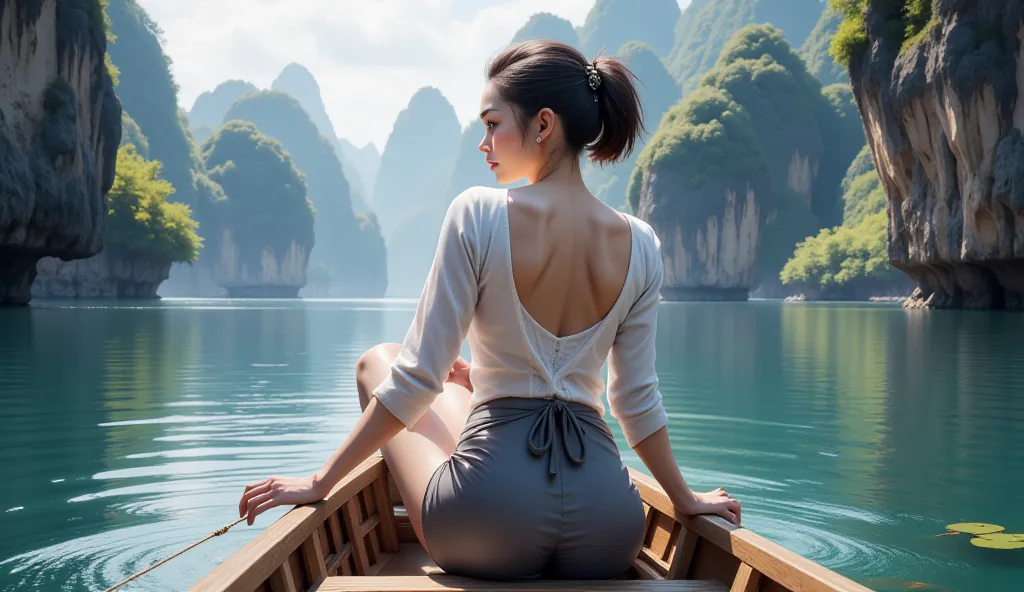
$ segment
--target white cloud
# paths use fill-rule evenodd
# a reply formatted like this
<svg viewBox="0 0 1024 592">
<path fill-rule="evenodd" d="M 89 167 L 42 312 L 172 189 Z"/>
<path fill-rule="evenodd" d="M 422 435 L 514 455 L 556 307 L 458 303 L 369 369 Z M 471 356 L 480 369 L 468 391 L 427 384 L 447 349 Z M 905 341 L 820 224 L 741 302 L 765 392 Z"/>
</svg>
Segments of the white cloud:
<svg viewBox="0 0 1024 592">
<path fill-rule="evenodd" d="M 397 115 L 417 89 L 429 85 L 438 87 L 453 104 L 463 124 L 475 117 L 487 59 L 508 41 L 531 14 L 543 11 L 557 14 L 581 26 L 594 0 L 138 0 L 164 31 L 165 49 L 173 61 L 172 69 L 180 90 L 179 103 L 188 110 L 198 95 L 229 79 L 244 79 L 266 89 L 287 63 L 298 62 L 310 69 L 318 80 L 331 121 L 340 135 L 360 145 L 372 140 L 382 150 Z"/>
</svg>

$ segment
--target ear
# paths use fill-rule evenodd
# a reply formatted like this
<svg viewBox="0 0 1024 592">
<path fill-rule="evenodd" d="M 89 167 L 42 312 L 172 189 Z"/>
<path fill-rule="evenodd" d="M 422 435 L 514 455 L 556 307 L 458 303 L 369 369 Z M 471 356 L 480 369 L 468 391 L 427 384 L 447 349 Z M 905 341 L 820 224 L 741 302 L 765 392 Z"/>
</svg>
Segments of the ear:
<svg viewBox="0 0 1024 592">
<path fill-rule="evenodd" d="M 555 124 L 555 113 L 549 108 L 542 108 L 535 116 L 535 122 L 537 126 L 537 135 L 541 137 L 543 140 L 547 140 L 551 133 L 553 132 Z"/>
</svg>

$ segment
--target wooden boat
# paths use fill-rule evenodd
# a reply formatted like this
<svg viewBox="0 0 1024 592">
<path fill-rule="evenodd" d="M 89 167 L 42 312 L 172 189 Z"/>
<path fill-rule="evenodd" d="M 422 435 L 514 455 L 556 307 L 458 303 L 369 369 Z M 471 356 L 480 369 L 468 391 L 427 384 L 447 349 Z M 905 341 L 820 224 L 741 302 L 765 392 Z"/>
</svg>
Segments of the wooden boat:
<svg viewBox="0 0 1024 592">
<path fill-rule="evenodd" d="M 737 527 L 718 517 L 675 518 L 672 505 L 656 481 L 638 472 L 629 471 L 643 498 L 646 515 L 646 534 L 643 548 L 628 572 L 619 579 L 603 581 L 569 581 L 491 582 L 446 575 L 433 563 L 418 542 L 382 456 L 371 457 L 336 486 L 323 502 L 296 507 L 199 581 L 192 590 L 207 591 L 281 592 L 402 591 L 517 591 L 593 590 L 777 592 L 868 592 L 868 589 L 745 529 Z"/>
</svg>

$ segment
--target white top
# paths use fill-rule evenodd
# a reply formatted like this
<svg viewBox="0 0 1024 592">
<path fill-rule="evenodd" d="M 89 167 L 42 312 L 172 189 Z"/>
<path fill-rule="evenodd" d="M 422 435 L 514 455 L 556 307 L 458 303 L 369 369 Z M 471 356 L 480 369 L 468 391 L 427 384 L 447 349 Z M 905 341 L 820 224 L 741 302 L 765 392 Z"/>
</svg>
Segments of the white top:
<svg viewBox="0 0 1024 592">
<path fill-rule="evenodd" d="M 415 316 L 388 376 L 373 393 L 383 405 L 408 427 L 414 424 L 443 389 L 443 385 L 467 335 L 471 352 L 472 407 L 500 397 L 553 397 L 587 404 L 604 415 L 602 365 L 608 359 L 608 399 L 612 415 L 618 420 L 631 447 L 667 424 L 655 370 L 655 339 L 657 306 L 664 275 L 659 242 L 651 226 L 630 215 L 631 253 L 626 280 L 617 301 L 601 321 L 580 333 L 559 338 L 542 327 L 522 306 L 515 289 L 511 256 L 507 190 L 474 187 L 460 194 L 449 206 L 441 231 L 435 257 L 417 306 Z"/>
</svg>

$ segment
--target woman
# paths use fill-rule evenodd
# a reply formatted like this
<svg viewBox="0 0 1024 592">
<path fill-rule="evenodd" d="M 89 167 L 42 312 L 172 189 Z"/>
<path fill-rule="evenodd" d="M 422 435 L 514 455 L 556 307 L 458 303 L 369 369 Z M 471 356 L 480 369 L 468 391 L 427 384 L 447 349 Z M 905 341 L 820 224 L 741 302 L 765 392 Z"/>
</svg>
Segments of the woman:
<svg viewBox="0 0 1024 592">
<path fill-rule="evenodd" d="M 403 345 L 383 344 L 365 353 L 357 364 L 357 382 L 363 414 L 343 444 L 317 473 L 303 478 L 273 477 L 247 486 L 238 510 L 251 524 L 259 513 L 281 504 L 300 504 L 321 500 L 339 480 L 379 448 L 391 469 L 417 536 L 435 562 L 448 573 L 488 579 L 560 578 L 569 579 L 612 578 L 625 572 L 641 548 L 645 520 L 641 500 L 620 458 L 603 415 L 601 368 L 608 359 L 608 404 L 631 446 L 669 496 L 680 515 L 718 514 L 740 525 L 740 504 L 721 490 L 696 494 L 688 488 L 672 455 L 655 369 L 655 327 L 663 270 L 658 240 L 648 224 L 603 205 L 583 184 L 579 159 L 584 150 L 595 163 L 613 163 L 629 153 L 642 126 L 641 109 L 630 71 L 612 58 L 588 61 L 574 48 L 553 42 L 527 42 L 506 48 L 491 63 L 479 113 L 487 128 L 480 149 L 501 184 L 526 178 L 530 185 L 513 190 L 471 188 L 452 201 L 442 227 L 435 258 Z M 468 334 L 473 365 L 457 357 Z"/>
</svg>

